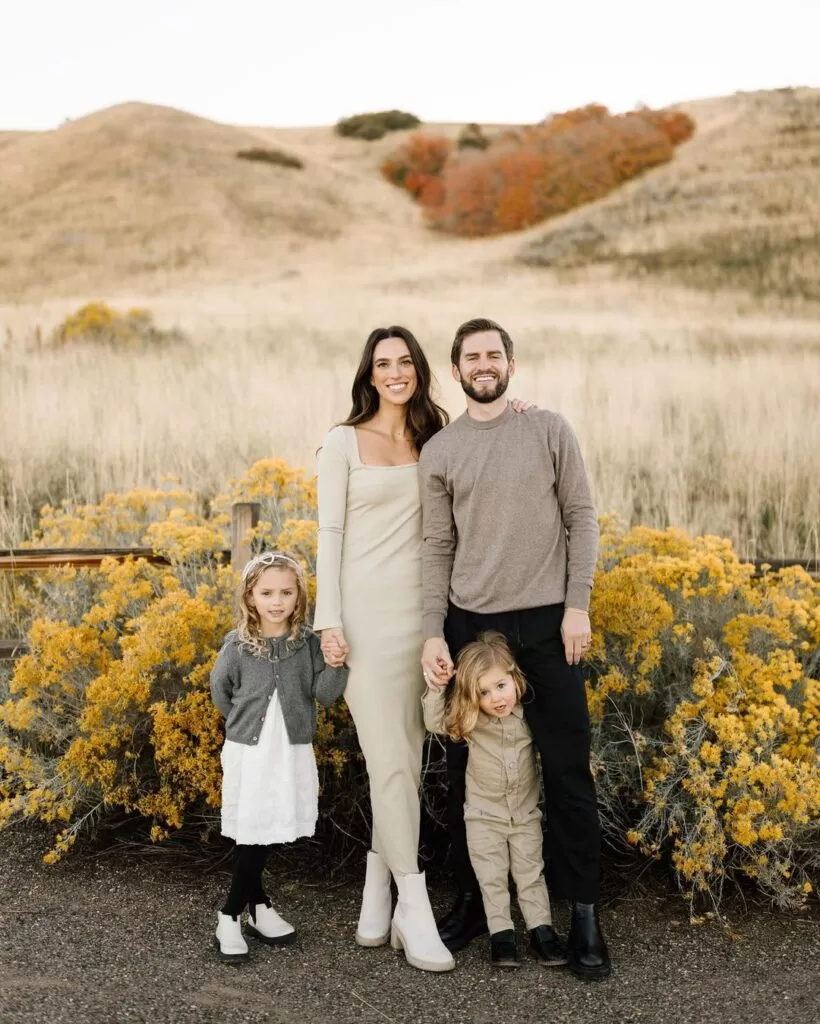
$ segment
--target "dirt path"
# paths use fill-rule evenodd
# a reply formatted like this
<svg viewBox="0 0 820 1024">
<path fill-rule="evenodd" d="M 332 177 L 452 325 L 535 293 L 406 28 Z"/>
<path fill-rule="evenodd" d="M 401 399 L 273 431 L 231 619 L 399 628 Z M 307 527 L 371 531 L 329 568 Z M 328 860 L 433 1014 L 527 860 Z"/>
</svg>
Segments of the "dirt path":
<svg viewBox="0 0 820 1024">
<path fill-rule="evenodd" d="M 787 919 L 755 909 L 735 923 L 740 937 L 732 941 L 714 928 L 690 928 L 681 900 L 650 894 L 613 902 L 604 919 L 616 969 L 610 982 L 584 986 L 564 971 L 548 972 L 527 958 L 521 970 L 505 976 L 490 969 L 481 939 L 459 957 L 455 972 L 435 977 L 413 970 L 388 948 L 361 950 L 352 941 L 358 907 L 356 885 L 306 884 L 279 874 L 271 880 L 278 908 L 300 929 L 300 940 L 292 947 L 276 951 L 254 944 L 251 963 L 242 969 L 218 964 L 209 946 L 214 914 L 224 893 L 226 876 L 221 870 L 203 874 L 187 866 L 171 867 L 150 856 L 82 855 L 51 869 L 41 864 L 43 837 L 20 829 L 0 834 L 0 1018 L 1 1024 L 212 1024 L 220 1023 L 321 1024 L 440 1024 L 643 1022 L 650 1024 L 719 1024 L 779 1022 L 799 1024 L 817 1019 L 816 974 L 820 921 L 815 913 Z M 447 899 L 444 888 L 434 894 L 439 905 Z"/>
</svg>

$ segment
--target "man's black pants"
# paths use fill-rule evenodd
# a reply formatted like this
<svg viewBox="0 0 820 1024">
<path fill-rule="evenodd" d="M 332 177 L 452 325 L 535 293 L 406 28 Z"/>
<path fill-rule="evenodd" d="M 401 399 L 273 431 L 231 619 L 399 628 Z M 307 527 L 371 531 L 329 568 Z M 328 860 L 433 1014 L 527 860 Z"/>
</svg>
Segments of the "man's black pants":
<svg viewBox="0 0 820 1024">
<path fill-rule="evenodd" d="M 496 630 L 504 635 L 529 684 L 523 702 L 525 716 L 541 758 L 544 781 L 550 892 L 554 897 L 582 903 L 596 903 L 599 895 L 600 853 L 600 834 L 595 787 L 590 768 L 590 727 L 584 682 L 580 668 L 567 662 L 560 630 L 564 612 L 563 604 L 502 613 L 481 614 L 469 612 L 450 604 L 445 624 L 445 637 L 452 659 L 484 630 Z M 478 890 L 478 884 L 469 859 L 464 821 L 465 784 L 468 750 L 466 743 L 446 740 L 448 788 L 447 814 L 454 872 L 460 890 Z"/>
</svg>

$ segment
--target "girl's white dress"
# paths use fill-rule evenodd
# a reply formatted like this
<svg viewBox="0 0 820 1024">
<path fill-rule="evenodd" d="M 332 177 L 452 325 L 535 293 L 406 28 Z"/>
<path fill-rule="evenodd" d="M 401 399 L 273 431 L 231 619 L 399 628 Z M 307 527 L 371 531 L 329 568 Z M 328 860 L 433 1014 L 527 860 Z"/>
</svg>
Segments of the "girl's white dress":
<svg viewBox="0 0 820 1024">
<path fill-rule="evenodd" d="M 313 835 L 318 815 L 318 773 L 312 744 L 292 745 L 289 741 L 277 691 L 273 693 L 257 744 L 252 746 L 225 740 L 221 755 L 223 775 L 221 833 L 244 845 L 265 845 L 290 842 L 300 837 Z"/>
</svg>

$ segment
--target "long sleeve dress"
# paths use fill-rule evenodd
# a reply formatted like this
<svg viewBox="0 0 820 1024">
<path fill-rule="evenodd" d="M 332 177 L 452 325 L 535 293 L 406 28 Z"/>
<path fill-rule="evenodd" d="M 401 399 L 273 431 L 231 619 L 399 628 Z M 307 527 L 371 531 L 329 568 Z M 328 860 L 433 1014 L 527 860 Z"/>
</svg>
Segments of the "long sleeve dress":
<svg viewBox="0 0 820 1024">
<path fill-rule="evenodd" d="M 417 465 L 367 466 L 360 461 L 354 427 L 340 425 L 329 432 L 318 457 L 319 536 L 317 570 L 317 597 L 314 630 L 341 627 L 351 650 L 347 660 L 350 673 L 345 695 L 366 762 L 370 785 L 373 827 L 372 849 L 383 857 L 394 874 L 415 874 L 418 870 L 420 804 L 418 791 L 424 734 L 420 699 L 425 689 L 420 660 L 423 643 L 422 628 L 421 569 L 422 527 Z"/>
</svg>

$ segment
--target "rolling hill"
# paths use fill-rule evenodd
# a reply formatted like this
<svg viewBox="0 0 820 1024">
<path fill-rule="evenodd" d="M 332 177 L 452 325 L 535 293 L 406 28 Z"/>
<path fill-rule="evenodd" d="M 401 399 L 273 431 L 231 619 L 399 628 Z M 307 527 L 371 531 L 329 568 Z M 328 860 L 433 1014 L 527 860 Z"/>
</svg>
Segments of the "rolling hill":
<svg viewBox="0 0 820 1024">
<path fill-rule="evenodd" d="M 630 183 L 607 198 L 558 219 L 525 245 L 518 258 L 528 265 L 554 268 L 605 267 L 634 276 L 657 278 L 709 290 L 738 289 L 757 296 L 820 300 L 820 90 L 784 89 L 687 104 L 684 109 L 698 121 L 696 137 L 679 149 L 674 161 Z"/>
<path fill-rule="evenodd" d="M 383 220 L 378 204 L 379 182 L 372 197 L 364 194 L 350 175 L 308 155 L 302 170 L 235 158 L 237 152 L 265 144 L 254 130 L 219 124 L 172 109 L 141 104 L 128 104 L 103 110 L 49 132 L 0 134 L 0 292 L 9 298 L 134 284 L 182 270 L 234 275 L 250 263 L 273 265 L 301 242 L 333 242 L 363 218 L 378 226 Z"/>
<path fill-rule="evenodd" d="M 696 137 L 679 148 L 674 160 L 625 185 L 605 199 L 518 234 L 483 240 L 451 239 L 426 229 L 410 197 L 380 179 L 377 166 L 406 133 L 393 133 L 374 143 L 337 137 L 331 128 L 252 128 L 219 124 L 173 109 L 136 103 L 106 109 L 48 132 L 0 132 L 0 302 L 20 304 L 61 297 L 152 296 L 252 281 L 261 286 L 298 275 L 311 278 L 321 296 L 333 288 L 359 288 L 367 296 L 405 286 L 434 294 L 468 281 L 506 289 L 509 283 L 530 282 L 537 267 L 550 280 L 570 269 L 576 282 L 651 278 L 660 288 L 685 286 L 815 302 L 820 290 L 820 90 L 790 89 L 745 94 L 679 105 L 697 121 Z M 236 159 L 237 150 L 272 146 L 301 158 L 302 170 Z M 455 136 L 461 125 L 429 125 L 426 130 Z"/>
</svg>

